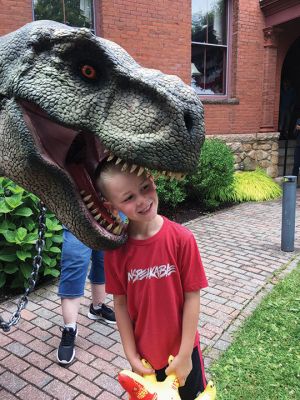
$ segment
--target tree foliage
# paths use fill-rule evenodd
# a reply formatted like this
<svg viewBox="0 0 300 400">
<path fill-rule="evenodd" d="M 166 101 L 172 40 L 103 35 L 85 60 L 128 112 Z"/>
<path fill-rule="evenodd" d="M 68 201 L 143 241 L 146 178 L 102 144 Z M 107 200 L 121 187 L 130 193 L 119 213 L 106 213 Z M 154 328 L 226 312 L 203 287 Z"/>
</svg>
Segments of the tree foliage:
<svg viewBox="0 0 300 400">
<path fill-rule="evenodd" d="M 80 8 L 80 0 L 54 0 L 50 1 L 46 0 L 36 0 L 34 7 L 35 20 L 51 20 L 59 22 L 64 23 L 71 26 L 81 27 L 92 28 L 91 23 Z"/>
</svg>

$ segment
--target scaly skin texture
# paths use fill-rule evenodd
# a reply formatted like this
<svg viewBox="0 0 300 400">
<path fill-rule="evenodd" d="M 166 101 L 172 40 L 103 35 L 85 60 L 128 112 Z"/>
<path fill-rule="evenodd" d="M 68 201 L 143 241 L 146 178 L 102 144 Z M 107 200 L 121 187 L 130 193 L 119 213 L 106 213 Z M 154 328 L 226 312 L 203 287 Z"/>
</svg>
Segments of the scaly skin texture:
<svg viewBox="0 0 300 400">
<path fill-rule="evenodd" d="M 52 21 L 36 21 L 0 38 L 0 175 L 5 176 L 37 195 L 75 235 L 87 245 L 95 249 L 106 249 L 118 247 L 126 240 L 126 232 L 111 233 L 117 223 L 106 216 L 107 222 L 100 223 L 105 212 L 95 190 L 93 177 L 97 164 L 106 157 L 105 149 L 126 163 L 164 171 L 188 173 L 196 167 L 200 149 L 204 139 L 203 108 L 196 94 L 177 77 L 164 75 L 160 71 L 142 68 L 117 44 L 95 36 L 86 29 L 69 27 Z M 97 221 L 93 218 L 101 212 L 101 219 Z"/>
</svg>

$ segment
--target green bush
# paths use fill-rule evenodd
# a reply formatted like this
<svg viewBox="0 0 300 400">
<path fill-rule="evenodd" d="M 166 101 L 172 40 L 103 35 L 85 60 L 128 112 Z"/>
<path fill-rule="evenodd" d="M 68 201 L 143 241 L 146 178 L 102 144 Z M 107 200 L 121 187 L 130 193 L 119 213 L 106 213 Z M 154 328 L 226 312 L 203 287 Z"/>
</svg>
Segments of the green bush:
<svg viewBox="0 0 300 400">
<path fill-rule="evenodd" d="M 280 197 L 282 192 L 281 187 L 270 177 L 267 174 L 263 169 L 258 168 L 254 171 L 235 172 L 234 177 L 233 185 L 222 192 L 221 197 L 224 201 L 244 202 L 242 201 L 262 201 L 274 199 Z"/>
<path fill-rule="evenodd" d="M 35 245 L 38 235 L 38 220 L 39 210 L 38 206 L 39 200 L 36 196 L 26 191 L 7 178 L 0 177 L 0 287 L 15 288 L 17 289 L 26 287 L 27 280 L 32 270 L 32 264 L 33 258 L 37 253 Z M 52 276 L 57 277 L 59 274 L 60 244 L 62 243 L 62 229 L 61 225 L 52 213 L 47 211 L 46 216 L 46 222 L 45 245 L 43 253 L 43 262 L 39 272 L 39 277 Z"/>
<path fill-rule="evenodd" d="M 222 141 L 218 139 L 206 139 L 203 146 L 199 160 L 197 170 L 194 174 L 187 177 L 187 183 L 186 185 L 188 197 L 197 200 L 203 204 L 205 208 L 217 208 L 223 201 L 221 195 L 225 189 L 229 192 L 233 182 L 234 168 L 234 158 L 231 149 Z"/>
<path fill-rule="evenodd" d="M 155 178 L 155 182 L 157 189 L 159 200 L 160 207 L 164 208 L 169 207 L 172 209 L 175 209 L 177 205 L 181 203 L 186 199 L 187 195 L 185 188 L 185 180 L 179 181 L 174 179 L 172 181 L 163 177 Z"/>
</svg>

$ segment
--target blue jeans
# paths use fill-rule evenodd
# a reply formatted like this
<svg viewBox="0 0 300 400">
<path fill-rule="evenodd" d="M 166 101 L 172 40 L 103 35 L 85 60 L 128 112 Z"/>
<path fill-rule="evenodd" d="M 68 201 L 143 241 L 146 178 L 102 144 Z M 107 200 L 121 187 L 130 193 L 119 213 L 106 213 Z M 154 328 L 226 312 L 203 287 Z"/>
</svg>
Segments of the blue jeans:
<svg viewBox="0 0 300 400">
<path fill-rule="evenodd" d="M 63 233 L 63 241 L 61 259 L 61 272 L 58 295 L 63 298 L 74 298 L 83 296 L 86 279 L 91 258 L 92 260 L 91 269 L 88 277 L 92 284 L 105 284 L 104 267 L 104 255 L 102 251 L 96 251 L 89 248 L 80 241 L 68 230 L 64 228 Z"/>
</svg>

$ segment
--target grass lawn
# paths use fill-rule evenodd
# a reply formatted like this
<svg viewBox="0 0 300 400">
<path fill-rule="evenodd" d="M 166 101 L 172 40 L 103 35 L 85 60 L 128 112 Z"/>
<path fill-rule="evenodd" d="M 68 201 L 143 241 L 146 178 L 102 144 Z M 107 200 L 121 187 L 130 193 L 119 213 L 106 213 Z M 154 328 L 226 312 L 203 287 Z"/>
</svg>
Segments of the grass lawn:
<svg viewBox="0 0 300 400">
<path fill-rule="evenodd" d="M 238 332 L 233 343 L 223 355 L 210 369 L 214 380 L 217 386 L 217 400 L 232 400 L 240 399 L 251 400 L 300 400 L 300 263 L 297 268 L 282 281 L 277 284 L 272 291 L 262 302 Z"/>
</svg>

